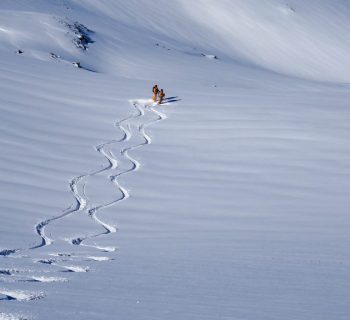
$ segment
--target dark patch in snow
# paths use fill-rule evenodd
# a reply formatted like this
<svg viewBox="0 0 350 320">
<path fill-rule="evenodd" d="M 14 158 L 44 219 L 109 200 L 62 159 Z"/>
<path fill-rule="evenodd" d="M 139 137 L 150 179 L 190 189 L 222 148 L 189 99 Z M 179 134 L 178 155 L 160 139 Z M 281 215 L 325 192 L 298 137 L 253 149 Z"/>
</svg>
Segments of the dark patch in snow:
<svg viewBox="0 0 350 320">
<path fill-rule="evenodd" d="M 0 252 L 0 256 L 8 256 L 17 252 L 19 250 L 17 249 L 5 249 L 1 251 Z"/>
<path fill-rule="evenodd" d="M 179 101 L 180 101 L 182 100 L 177 97 L 179 96 L 171 96 L 173 97 L 169 97 L 165 98 L 163 102 L 166 103 L 171 103 Z"/>
<path fill-rule="evenodd" d="M 74 273 L 82 273 L 89 272 L 89 268 L 88 267 L 72 266 L 64 266 L 62 267 L 66 269 L 61 271 L 63 272 Z"/>
<path fill-rule="evenodd" d="M 56 53 L 50 53 L 51 58 L 55 59 L 59 59 L 60 57 L 61 56 L 54 54 Z"/>
<path fill-rule="evenodd" d="M 74 62 L 72 63 L 73 65 L 74 66 L 78 68 L 81 68 L 81 63 L 79 62 Z"/>
<path fill-rule="evenodd" d="M 94 73 L 98 72 L 94 70 L 86 67 L 82 66 L 80 62 L 73 62 L 73 64 L 72 62 L 73 66 L 79 69 L 81 69 L 91 72 L 96 72 Z"/>
<path fill-rule="evenodd" d="M 73 255 L 69 253 L 58 253 L 57 255 L 61 257 L 70 257 Z"/>
<path fill-rule="evenodd" d="M 83 67 L 79 61 L 71 62 L 64 60 L 62 60 L 60 56 L 54 53 L 50 53 L 50 57 L 53 59 L 60 61 L 58 62 L 70 63 L 75 67 L 79 69 L 83 69 L 87 71 L 94 72 L 98 72 L 94 70 L 86 67 Z M 47 223 L 42 223 L 37 226 L 37 231 L 38 229 L 40 233 L 42 231 L 40 231 L 46 224 Z M 42 245 L 43 244 L 39 245 L 42 246 Z"/>
<path fill-rule="evenodd" d="M 286 5 L 292 12 L 296 12 L 296 11 L 293 6 L 292 6 L 287 3 Z"/>
<path fill-rule="evenodd" d="M 168 51 L 172 50 L 164 45 L 162 45 L 158 43 L 156 43 L 155 46 L 162 48 Z"/>
<path fill-rule="evenodd" d="M 19 282 L 24 282 L 35 283 L 42 282 L 36 279 L 26 279 L 24 280 L 19 280 Z"/>
<path fill-rule="evenodd" d="M 13 300 L 17 300 L 17 299 L 11 296 L 5 295 L 0 294 L 0 301 L 8 300 L 9 301 Z"/>
<path fill-rule="evenodd" d="M 43 293 L 27 293 L 19 291 L 3 291 L 1 292 L 0 293 L 0 301 L 3 300 L 10 300 L 25 301 L 29 301 L 41 299 L 45 296 L 44 295 Z"/>
<path fill-rule="evenodd" d="M 201 53 L 201 56 L 204 57 L 205 57 L 211 60 L 218 60 L 218 57 L 216 55 L 206 54 Z"/>
<path fill-rule="evenodd" d="M 204 57 L 211 60 L 219 60 L 218 56 L 217 55 L 209 54 L 205 54 L 201 52 L 198 52 L 196 48 L 194 48 L 195 52 L 191 51 L 192 50 L 187 51 L 183 51 L 181 52 L 187 55 L 199 57 Z"/>
<path fill-rule="evenodd" d="M 56 262 L 56 259 L 43 259 L 36 261 L 39 263 L 46 264 L 50 264 L 50 265 Z"/>
<path fill-rule="evenodd" d="M 82 24 L 78 22 L 72 22 L 68 21 L 60 20 L 60 23 L 64 24 L 74 35 L 73 40 L 73 42 L 77 48 L 84 50 L 84 51 L 88 49 L 88 44 L 93 43 L 94 43 L 90 35 L 94 32 Z"/>
<path fill-rule="evenodd" d="M 70 242 L 74 245 L 80 245 L 83 240 L 84 239 L 78 238 L 74 239 Z"/>
<path fill-rule="evenodd" d="M 10 270 L 0 270 L 0 275 L 11 275 L 12 274 Z"/>
</svg>

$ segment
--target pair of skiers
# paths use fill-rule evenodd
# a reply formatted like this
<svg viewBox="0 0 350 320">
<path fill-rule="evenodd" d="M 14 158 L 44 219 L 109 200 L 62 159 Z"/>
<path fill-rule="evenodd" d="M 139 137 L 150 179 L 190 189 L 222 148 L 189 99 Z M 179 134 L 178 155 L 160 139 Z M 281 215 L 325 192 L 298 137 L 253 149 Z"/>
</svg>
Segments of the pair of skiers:
<svg viewBox="0 0 350 320">
<path fill-rule="evenodd" d="M 165 95 L 164 91 L 162 90 L 164 89 L 159 90 L 157 85 L 154 85 L 152 90 L 153 92 L 153 98 L 152 98 L 154 102 L 156 102 L 158 97 L 159 97 L 158 104 L 161 104 L 163 102 Z"/>
</svg>

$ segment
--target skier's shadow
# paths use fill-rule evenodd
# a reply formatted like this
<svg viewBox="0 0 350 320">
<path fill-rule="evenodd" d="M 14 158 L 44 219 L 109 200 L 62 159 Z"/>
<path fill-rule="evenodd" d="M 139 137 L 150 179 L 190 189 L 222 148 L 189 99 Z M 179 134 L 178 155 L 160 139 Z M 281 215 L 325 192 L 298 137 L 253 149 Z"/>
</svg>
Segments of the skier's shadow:
<svg viewBox="0 0 350 320">
<path fill-rule="evenodd" d="M 172 96 L 174 97 L 169 97 L 164 99 L 165 104 L 166 103 L 170 103 L 180 101 L 182 100 L 177 97 L 179 96 Z"/>
</svg>

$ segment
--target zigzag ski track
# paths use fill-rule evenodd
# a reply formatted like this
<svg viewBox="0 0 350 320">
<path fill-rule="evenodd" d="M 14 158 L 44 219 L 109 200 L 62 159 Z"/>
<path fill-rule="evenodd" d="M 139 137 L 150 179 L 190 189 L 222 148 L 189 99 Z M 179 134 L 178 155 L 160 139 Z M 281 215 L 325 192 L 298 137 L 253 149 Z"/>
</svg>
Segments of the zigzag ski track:
<svg viewBox="0 0 350 320">
<path fill-rule="evenodd" d="M 100 169 L 73 177 L 69 182 L 69 189 L 74 198 L 74 203 L 60 214 L 39 222 L 34 228 L 41 241 L 37 244 L 29 247 L 28 249 L 32 250 L 50 246 L 56 240 L 47 235 L 46 230 L 50 225 L 71 215 L 81 212 L 85 212 L 87 217 L 93 219 L 95 223 L 104 230 L 92 235 L 86 235 L 67 240 L 74 245 L 82 245 L 92 247 L 106 252 L 115 251 L 111 248 L 107 248 L 96 245 L 86 245 L 82 243 L 86 240 L 96 238 L 102 235 L 113 233 L 117 231 L 116 227 L 105 222 L 97 215 L 99 211 L 106 209 L 117 204 L 122 201 L 127 200 L 130 196 L 128 190 L 119 183 L 118 178 L 122 176 L 133 172 L 139 170 L 141 164 L 128 153 L 131 151 L 152 143 L 150 136 L 145 131 L 146 127 L 166 118 L 166 115 L 155 109 L 155 103 L 150 100 L 133 100 L 129 102 L 133 107 L 135 111 L 125 118 L 116 122 L 115 127 L 121 131 L 123 135 L 121 139 L 113 139 L 98 145 L 94 147 L 96 151 L 102 155 L 107 162 L 107 165 Z M 107 174 L 107 179 L 116 186 L 117 191 L 119 191 L 120 196 L 112 201 L 92 207 L 85 192 L 85 187 L 89 178 L 103 174 Z M 129 163 L 130 167 L 117 173 L 119 166 L 119 159 L 115 155 L 110 148 L 120 146 L 138 136 L 144 140 L 140 143 L 129 146 L 120 148 L 120 159 Z M 8 249 L 0 251 L 0 255 L 5 256 L 11 255 L 26 249 L 17 248 L 19 249 Z M 148 121 L 144 114 L 153 114 L 157 117 Z M 136 130 L 131 130 L 131 126 L 137 128 Z"/>
<path fill-rule="evenodd" d="M 48 236 L 46 232 L 48 227 L 56 222 L 74 214 L 83 213 L 82 218 L 92 219 L 102 231 L 93 234 L 80 236 L 73 239 L 65 239 L 72 245 L 88 247 L 98 251 L 107 253 L 115 251 L 115 247 L 85 244 L 84 241 L 117 232 L 117 227 L 106 222 L 97 214 L 101 211 L 128 199 L 130 195 L 129 191 L 119 183 L 119 177 L 138 171 L 142 164 L 132 157 L 129 152 L 152 143 L 152 139 L 145 131 L 146 127 L 166 118 L 166 115 L 155 109 L 154 103 L 149 100 L 134 100 L 130 102 L 135 111 L 127 117 L 114 124 L 123 134 L 121 139 L 114 139 L 95 146 L 95 150 L 107 161 L 106 165 L 99 169 L 72 178 L 69 182 L 69 189 L 74 198 L 74 203 L 60 214 L 42 221 L 35 226 L 35 230 L 41 241 L 37 244 L 28 248 L 6 249 L 0 251 L 0 256 L 6 257 L 12 255 L 16 258 L 29 258 L 28 262 L 44 265 L 50 269 L 45 271 L 48 276 L 37 276 L 31 266 L 27 269 L 6 268 L 0 271 L 0 281 L 4 283 L 12 282 L 27 283 L 67 282 L 69 279 L 58 277 L 57 272 L 80 273 L 89 271 L 89 266 L 80 266 L 87 261 L 101 262 L 114 260 L 105 256 L 94 256 L 82 251 L 77 253 L 41 253 L 41 258 L 36 258 L 27 253 L 31 251 L 50 246 L 57 240 Z M 93 206 L 85 191 L 87 181 L 91 178 L 102 174 L 115 186 L 118 197 L 108 202 Z M 8 302 L 15 300 L 21 302 L 41 299 L 45 297 L 45 293 L 17 290 L 9 290 L 0 288 L 0 300 Z M 0 319 L 27 319 L 27 317 L 10 314 L 0 313 Z M 121 171 L 120 165 L 121 161 L 129 165 Z M 110 148 L 119 149 L 118 158 Z M 133 143 L 134 139 L 143 141 Z M 26 254 L 22 252 L 29 249 Z M 17 252 L 23 253 L 15 256 Z M 16 259 L 9 261 L 15 263 Z M 84 230 L 79 231 L 84 235 Z"/>
</svg>

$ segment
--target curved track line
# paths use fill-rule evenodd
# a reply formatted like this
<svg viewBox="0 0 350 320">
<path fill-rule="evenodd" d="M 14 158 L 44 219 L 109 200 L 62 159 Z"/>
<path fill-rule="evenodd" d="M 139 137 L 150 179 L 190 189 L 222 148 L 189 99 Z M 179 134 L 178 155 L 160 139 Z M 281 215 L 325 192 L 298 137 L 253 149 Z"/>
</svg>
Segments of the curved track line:
<svg viewBox="0 0 350 320">
<path fill-rule="evenodd" d="M 97 215 L 98 211 L 112 206 L 124 200 L 128 199 L 130 195 L 126 189 L 119 184 L 118 178 L 129 173 L 136 171 L 140 168 L 140 164 L 137 160 L 130 156 L 128 152 L 149 144 L 153 141 L 151 139 L 145 132 L 145 127 L 161 120 L 166 119 L 166 115 L 151 107 L 148 109 L 158 116 L 157 119 L 149 121 L 138 126 L 138 130 L 139 134 L 144 138 L 144 142 L 125 148 L 121 150 L 121 155 L 126 159 L 132 164 L 131 168 L 123 171 L 115 175 L 110 176 L 110 180 L 115 183 L 115 184 L 122 195 L 121 197 L 110 202 L 109 203 L 100 205 L 88 210 L 90 217 L 102 227 L 106 231 L 91 235 L 76 238 L 71 240 L 71 243 L 75 245 L 80 245 L 89 246 L 84 244 L 83 245 L 83 241 L 94 238 L 111 233 L 117 232 L 115 227 L 109 225 L 101 220 Z M 140 118 L 144 116 L 147 105 L 141 105 L 137 102 L 133 102 L 134 107 L 139 111 Z"/>
<path fill-rule="evenodd" d="M 141 117 L 143 115 L 141 111 L 137 108 L 137 114 L 132 114 L 125 118 L 115 123 L 115 126 L 120 129 L 123 133 L 123 137 L 118 140 L 111 140 L 95 147 L 95 150 L 104 156 L 104 158 L 108 160 L 108 165 L 103 168 L 93 172 L 75 177 L 69 182 L 69 187 L 75 199 L 75 204 L 74 204 L 63 212 L 62 214 L 45 220 L 38 223 L 35 227 L 36 232 L 41 238 L 41 243 L 28 249 L 37 249 L 52 244 L 53 240 L 45 234 L 45 229 L 49 224 L 53 222 L 64 218 L 74 213 L 82 211 L 87 207 L 88 199 L 85 194 L 85 182 L 83 188 L 83 195 L 81 195 L 78 189 L 79 184 L 83 179 L 100 174 L 103 172 L 116 168 L 118 164 L 116 159 L 111 152 L 106 153 L 104 149 L 107 145 L 118 143 L 129 140 L 131 136 L 131 132 L 129 127 L 125 128 L 123 125 L 123 123 L 133 118 Z"/>
<path fill-rule="evenodd" d="M 129 122 L 126 127 L 122 124 L 129 120 L 139 118 L 145 116 L 145 109 L 149 106 L 149 110 L 158 115 L 158 119 L 141 124 L 138 128 L 139 132 L 145 140 L 144 142 L 121 150 L 121 155 L 131 163 L 131 168 L 115 175 L 108 177 L 117 187 L 123 196 L 111 202 L 88 209 L 89 216 L 98 224 L 104 228 L 104 232 L 88 237 L 73 239 L 71 243 L 76 244 L 80 244 L 85 240 L 89 238 L 94 238 L 101 235 L 116 232 L 117 228 L 106 223 L 99 218 L 96 214 L 99 210 L 107 208 L 130 197 L 128 191 L 119 184 L 118 177 L 136 171 L 140 168 L 140 163 L 128 154 L 128 152 L 152 142 L 151 138 L 145 133 L 145 127 L 156 122 L 167 118 L 166 115 L 156 110 L 152 106 L 139 102 L 135 101 L 131 103 L 137 112 L 115 123 L 116 127 L 123 132 L 123 137 L 118 140 L 111 140 L 99 145 L 95 146 L 95 150 L 101 154 L 107 161 L 108 165 L 98 170 L 72 178 L 69 183 L 69 188 L 74 198 L 74 203 L 68 208 L 64 210 L 62 214 L 47 219 L 40 222 L 34 227 L 37 234 L 41 239 L 40 243 L 29 248 L 30 249 L 36 249 L 50 245 L 55 241 L 46 234 L 45 230 L 48 225 L 54 222 L 62 219 L 70 215 L 87 209 L 88 205 L 88 199 L 85 193 L 85 184 L 84 180 L 90 177 L 95 176 L 110 170 L 115 170 L 118 166 L 118 161 L 111 150 L 106 151 L 104 147 L 114 144 L 129 141 L 132 135 Z M 1 251 L 1 255 L 8 255 L 23 250 L 24 249 L 6 250 Z M 82 191 L 78 191 L 81 184 Z"/>
<path fill-rule="evenodd" d="M 91 247 L 106 252 L 112 252 L 118 248 L 112 247 L 104 247 L 96 245 L 89 245 L 82 243 L 86 240 L 92 239 L 104 235 L 117 232 L 117 228 L 105 222 L 97 215 L 99 211 L 108 208 L 128 199 L 130 195 L 127 189 L 122 186 L 119 181 L 119 177 L 138 170 L 141 165 L 136 159 L 129 155 L 129 152 L 141 147 L 152 143 L 151 137 L 145 132 L 145 128 L 150 125 L 167 118 L 166 115 L 154 109 L 154 105 L 147 105 L 146 102 L 140 100 L 131 102 L 137 112 L 115 123 L 115 126 L 123 132 L 123 137 L 118 140 L 111 140 L 99 145 L 95 146 L 95 150 L 103 156 L 107 161 L 107 165 L 97 170 L 74 177 L 69 182 L 69 188 L 74 200 L 71 206 L 58 215 L 39 222 L 35 227 L 35 231 L 41 239 L 40 243 L 28 249 L 36 249 L 50 245 L 55 241 L 45 233 L 46 227 L 55 222 L 75 213 L 83 211 L 87 212 L 89 217 L 99 226 L 104 230 L 96 234 L 69 240 L 71 244 Z M 133 133 L 131 126 L 137 127 L 136 134 L 144 139 L 143 142 L 120 149 L 120 155 L 131 165 L 127 169 L 108 176 L 109 180 L 115 185 L 121 196 L 115 200 L 93 207 L 89 207 L 89 200 L 86 194 L 86 180 L 91 177 L 104 173 L 118 169 L 119 163 L 117 158 L 107 146 L 128 141 L 133 137 Z M 27 301 L 40 299 L 44 297 L 43 293 L 36 293 L 20 291 L 6 291 L 0 292 L 0 300 L 8 300 Z M 76 265 L 69 266 L 57 264 L 54 260 L 40 260 L 40 262 L 63 268 L 67 272 L 88 272 L 89 268 Z M 23 281 L 34 282 L 55 282 L 66 281 L 66 279 L 50 277 L 32 278 Z M 6 256 L 25 249 L 17 249 L 13 250 L 5 249 L 0 252 L 0 256 Z M 143 118 L 148 110 L 158 117 L 149 121 L 145 122 Z M 109 259 L 106 257 L 91 257 L 96 261 L 104 261 Z M 141 119 L 140 124 L 138 124 L 137 118 Z"/>
</svg>

